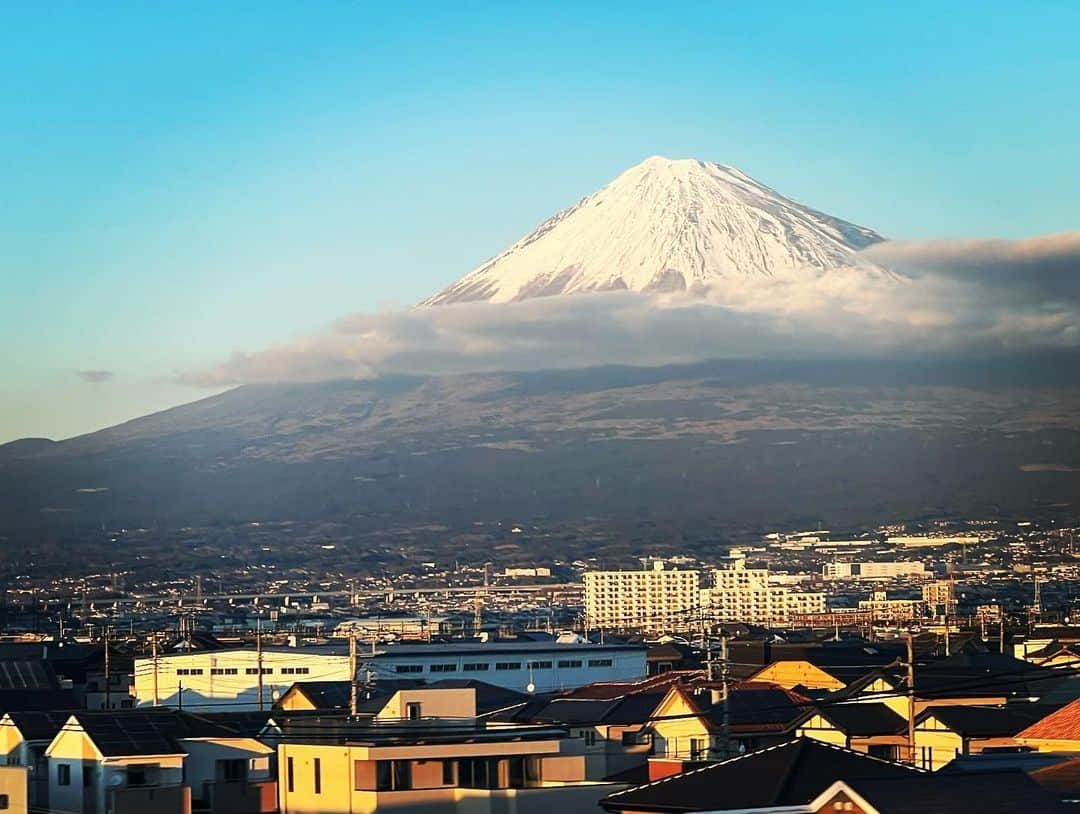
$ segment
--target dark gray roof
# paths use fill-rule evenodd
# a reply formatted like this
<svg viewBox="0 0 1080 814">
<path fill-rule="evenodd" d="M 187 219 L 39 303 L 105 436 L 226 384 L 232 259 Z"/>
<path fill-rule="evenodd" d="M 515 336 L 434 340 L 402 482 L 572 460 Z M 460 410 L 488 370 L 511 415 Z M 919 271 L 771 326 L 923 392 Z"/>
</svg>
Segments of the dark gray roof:
<svg viewBox="0 0 1080 814">
<path fill-rule="evenodd" d="M 839 729 L 849 735 L 862 736 L 897 734 L 906 731 L 907 725 L 906 719 L 896 713 L 884 703 L 856 703 L 825 705 L 818 712 Z"/>
<path fill-rule="evenodd" d="M 1021 770 L 995 773 L 928 775 L 913 777 L 900 777 L 850 780 L 849 785 L 881 814 L 953 814 L 964 810 L 983 814 L 1060 814 L 1066 810 L 1055 795 L 1042 787 Z"/>
<path fill-rule="evenodd" d="M 36 710 L 34 711 L 14 711 L 8 713 L 14 725 L 18 728 L 24 739 L 31 741 L 51 741 L 60 730 L 73 713 L 68 711 Z"/>
<path fill-rule="evenodd" d="M 183 754 L 183 749 L 175 742 L 181 738 L 235 737 L 237 733 L 229 728 L 203 717 L 175 710 L 149 709 L 120 711 L 82 712 L 75 714 L 76 720 L 105 757 L 140 755 Z"/>
<path fill-rule="evenodd" d="M 1059 709 L 1059 705 L 1027 704 L 1014 704 L 1001 707 L 957 706 L 944 706 L 930 707 L 923 712 L 920 720 L 932 715 L 950 729 L 966 737 L 979 738 L 1011 737 Z"/>
<path fill-rule="evenodd" d="M 75 710 L 82 707 L 73 691 L 57 689 L 33 690 L 21 690 L 0 690 L 0 713 L 22 711 L 65 710 Z"/>
<path fill-rule="evenodd" d="M 375 658 L 393 659 L 400 657 L 415 657 L 466 654 L 493 654 L 505 655 L 514 653 L 529 654 L 543 653 L 550 654 L 564 653 L 570 655 L 600 654 L 606 652 L 645 653 L 647 648 L 643 645 L 623 644 L 560 644 L 550 641 L 543 642 L 519 641 L 475 642 L 455 641 L 429 644 L 392 644 L 376 652 Z"/>
<path fill-rule="evenodd" d="M 669 812 L 722 811 L 785 806 L 806 805 L 838 779 L 922 775 L 916 769 L 811 739 L 799 738 L 791 741 L 613 794 L 600 802 L 608 811 Z"/>
<path fill-rule="evenodd" d="M 51 666 L 41 660 L 28 660 L 4 659 L 0 662 L 0 690 L 52 690 L 59 689 L 59 683 Z"/>
</svg>

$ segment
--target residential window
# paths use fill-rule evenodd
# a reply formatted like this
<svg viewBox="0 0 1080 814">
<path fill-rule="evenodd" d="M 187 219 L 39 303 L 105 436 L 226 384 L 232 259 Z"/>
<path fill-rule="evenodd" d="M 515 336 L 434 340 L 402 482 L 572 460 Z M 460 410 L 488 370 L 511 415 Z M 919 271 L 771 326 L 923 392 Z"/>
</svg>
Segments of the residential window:
<svg viewBox="0 0 1080 814">
<path fill-rule="evenodd" d="M 238 675 L 238 668 L 211 668 L 211 675 Z"/>
<path fill-rule="evenodd" d="M 463 668 L 464 672 L 487 671 L 490 665 L 484 661 L 480 663 L 464 663 Z"/>
<path fill-rule="evenodd" d="M 421 702 L 406 702 L 406 716 L 408 720 L 420 720 L 422 716 L 422 706 Z"/>
<path fill-rule="evenodd" d="M 541 784 L 541 762 L 539 758 L 528 756 L 508 758 L 507 767 L 508 787 L 513 788 L 524 788 L 537 786 Z"/>
<path fill-rule="evenodd" d="M 405 673 L 421 673 L 423 670 L 423 666 L 418 664 L 400 664 L 395 666 L 395 671 L 400 674 Z"/>
<path fill-rule="evenodd" d="M 456 672 L 457 668 L 457 665 L 452 663 L 448 663 L 444 664 L 433 664 L 429 666 L 429 671 L 434 673 L 437 672 Z"/>
<path fill-rule="evenodd" d="M 582 731 L 582 735 L 586 746 L 590 747 L 595 745 L 597 740 L 597 734 L 595 729 L 587 729 Z"/>
<path fill-rule="evenodd" d="M 286 772 L 287 776 L 287 791 L 291 794 L 294 790 L 294 758 L 290 756 L 287 760 Z"/>
<path fill-rule="evenodd" d="M 227 759 L 218 761 L 220 778 L 225 782 L 242 782 L 246 777 L 247 761 L 243 759 Z"/>
<path fill-rule="evenodd" d="M 521 662 L 498 662 L 494 667 L 498 671 L 521 670 Z"/>
<path fill-rule="evenodd" d="M 562 669 L 581 668 L 583 663 L 581 660 L 560 660 L 558 663 L 558 667 Z"/>
<path fill-rule="evenodd" d="M 704 760 L 707 754 L 708 742 L 706 738 L 690 738 L 690 760 Z"/>
<path fill-rule="evenodd" d="M 70 786 L 70 774 L 71 768 L 69 764 L 59 764 L 57 767 L 57 784 L 63 786 Z"/>
<path fill-rule="evenodd" d="M 408 790 L 412 788 L 411 777 L 411 763 L 406 760 L 395 760 L 387 761 L 376 761 L 376 791 L 393 791 Z"/>
<path fill-rule="evenodd" d="M 317 794 L 321 794 L 321 759 L 316 757 L 313 761 L 314 793 Z"/>
<path fill-rule="evenodd" d="M 462 759 L 458 764 L 458 785 L 463 788 L 489 789 L 498 787 L 498 760 L 485 758 Z"/>
<path fill-rule="evenodd" d="M 454 786 L 456 781 L 455 772 L 455 762 L 447 760 L 442 763 L 442 784 L 445 786 Z"/>
<path fill-rule="evenodd" d="M 0 794 L 0 810 L 5 810 L 9 809 L 9 794 Z"/>
<path fill-rule="evenodd" d="M 587 665 L 591 668 L 613 667 L 613 659 L 606 658 L 604 659 L 590 659 Z"/>
<path fill-rule="evenodd" d="M 309 674 L 311 668 L 305 667 L 282 667 L 279 672 L 284 675 L 304 675 Z"/>
<path fill-rule="evenodd" d="M 249 667 L 245 669 L 245 675 L 259 675 L 259 667 Z M 272 668 L 268 668 L 264 667 L 262 670 L 262 674 L 272 674 L 273 671 Z"/>
</svg>

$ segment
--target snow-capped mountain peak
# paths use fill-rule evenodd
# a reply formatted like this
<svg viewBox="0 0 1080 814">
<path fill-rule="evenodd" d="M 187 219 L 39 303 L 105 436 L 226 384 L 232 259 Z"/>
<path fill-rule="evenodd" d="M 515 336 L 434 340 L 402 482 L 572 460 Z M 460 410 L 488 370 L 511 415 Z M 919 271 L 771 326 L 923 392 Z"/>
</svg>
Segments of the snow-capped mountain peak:
<svg viewBox="0 0 1080 814">
<path fill-rule="evenodd" d="M 865 265 L 855 256 L 858 250 L 884 239 L 872 230 L 835 218 L 790 200 L 733 167 L 690 159 L 674 160 L 654 155 L 621 174 L 604 188 L 548 219 L 529 235 L 422 304 L 433 305 L 476 300 L 507 302 L 551 295 L 626 289 L 639 292 L 704 291 L 720 287 L 727 281 L 822 271 L 831 268 Z"/>
</svg>

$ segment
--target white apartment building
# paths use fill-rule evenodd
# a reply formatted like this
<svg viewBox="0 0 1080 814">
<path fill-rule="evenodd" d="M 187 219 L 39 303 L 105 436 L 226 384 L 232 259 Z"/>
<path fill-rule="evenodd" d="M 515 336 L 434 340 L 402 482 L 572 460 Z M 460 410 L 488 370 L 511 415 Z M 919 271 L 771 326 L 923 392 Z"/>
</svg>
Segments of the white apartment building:
<svg viewBox="0 0 1080 814">
<path fill-rule="evenodd" d="M 700 573 L 695 570 L 666 569 L 664 561 L 652 562 L 652 568 L 638 571 L 590 571 L 584 575 L 586 626 L 605 629 L 631 629 L 660 633 L 686 629 L 696 624 L 700 599 Z"/>
<path fill-rule="evenodd" d="M 826 611 L 825 596 L 823 592 L 797 591 L 783 586 L 770 584 L 769 569 L 748 569 L 745 565 L 745 556 L 739 550 L 731 550 L 727 567 L 713 571 L 713 587 L 701 590 L 701 603 L 707 607 L 710 618 L 719 621 L 741 622 L 768 626 L 786 624 L 794 614 L 820 613 Z"/>
<path fill-rule="evenodd" d="M 822 573 L 824 580 L 885 580 L 904 577 L 915 578 L 922 578 L 926 576 L 926 570 L 923 563 L 915 561 L 891 561 L 887 562 L 835 562 L 824 565 Z"/>
</svg>

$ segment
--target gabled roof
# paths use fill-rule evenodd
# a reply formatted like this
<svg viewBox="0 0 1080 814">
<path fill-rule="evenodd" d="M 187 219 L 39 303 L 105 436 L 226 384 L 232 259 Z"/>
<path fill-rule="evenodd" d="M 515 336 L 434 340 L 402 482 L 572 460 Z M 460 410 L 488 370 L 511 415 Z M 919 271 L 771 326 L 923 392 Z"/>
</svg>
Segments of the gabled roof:
<svg viewBox="0 0 1080 814">
<path fill-rule="evenodd" d="M 51 665 L 41 660 L 31 660 L 1 659 L 0 664 L 0 690 L 59 690 L 60 686 Z"/>
<path fill-rule="evenodd" d="M 917 724 L 932 716 L 951 730 L 965 737 L 981 738 L 1012 737 L 1026 728 L 1045 718 L 1057 710 L 1058 706 L 1035 704 L 1015 704 L 998 707 L 966 706 L 933 706 L 926 709 L 917 720 Z"/>
<path fill-rule="evenodd" d="M 1044 740 L 1080 740 L 1080 699 L 1070 703 L 1018 732 L 1015 737 L 1019 739 Z"/>
<path fill-rule="evenodd" d="M 18 729 L 24 739 L 28 741 L 51 741 L 60 730 L 73 713 L 69 711 L 13 711 L 6 714 L 13 725 Z"/>
<path fill-rule="evenodd" d="M 807 804 L 838 779 L 923 775 L 920 770 L 808 738 L 798 738 L 791 741 L 613 794 L 602 800 L 601 805 L 609 811 L 666 812 L 723 811 Z"/>
<path fill-rule="evenodd" d="M 876 702 L 854 703 L 823 705 L 813 712 L 821 715 L 838 729 L 850 736 L 894 735 L 906 732 L 907 720 L 883 703 Z"/>
<path fill-rule="evenodd" d="M 845 784 L 852 789 L 879 814 L 954 814 L 965 810 L 985 814 L 1059 814 L 1064 811 L 1057 797 L 1045 789 L 1020 770 L 997 773 L 930 775 L 884 778 L 845 779 Z"/>
<path fill-rule="evenodd" d="M 996 697 L 1015 698 L 1038 698 L 1066 678 L 1061 670 L 1037 666 L 1026 661 L 995 653 L 962 653 L 941 661 L 918 665 L 915 671 L 915 692 L 921 698 Z"/>
<path fill-rule="evenodd" d="M 116 757 L 138 755 L 164 755 L 183 754 L 184 750 L 176 741 L 182 738 L 236 738 L 237 732 L 200 716 L 169 709 L 77 712 L 71 716 L 105 757 Z"/>
<path fill-rule="evenodd" d="M 496 720 L 506 720 L 521 723 L 552 723 L 570 725 L 645 725 L 668 693 L 661 691 L 649 693 L 637 693 L 612 699 L 600 699 L 565 697 L 557 697 L 546 699 L 536 699 L 504 714 L 496 716 Z"/>
<path fill-rule="evenodd" d="M 727 705 L 727 728 L 731 734 L 745 734 L 757 732 L 782 732 L 792 727 L 803 718 L 810 705 L 809 699 L 777 685 L 760 682 L 744 682 L 729 691 Z M 714 701 L 711 689 L 703 686 L 694 690 L 678 687 L 672 691 L 679 692 L 690 707 L 701 713 L 700 719 L 710 731 L 721 731 L 724 726 L 724 704 L 718 700 Z"/>
</svg>

